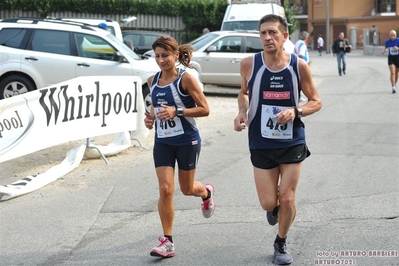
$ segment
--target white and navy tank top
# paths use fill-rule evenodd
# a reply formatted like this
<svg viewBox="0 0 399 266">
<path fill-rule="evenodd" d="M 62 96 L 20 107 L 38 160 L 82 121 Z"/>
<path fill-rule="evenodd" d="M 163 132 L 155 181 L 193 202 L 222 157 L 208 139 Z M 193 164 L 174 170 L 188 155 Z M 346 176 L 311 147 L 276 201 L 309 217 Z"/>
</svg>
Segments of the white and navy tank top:
<svg viewBox="0 0 399 266">
<path fill-rule="evenodd" d="M 196 123 L 195 118 L 191 117 L 175 117 L 167 121 L 162 121 L 159 119 L 155 119 L 155 142 L 157 142 L 175 146 L 194 145 L 199 144 L 201 140 L 199 132 Z M 173 106 L 177 109 L 178 107 L 187 108 L 191 108 L 196 106 L 196 103 L 190 95 L 182 89 L 181 81 L 183 75 L 187 72 L 183 69 L 178 69 L 178 76 L 176 80 L 169 84 L 164 86 L 159 86 L 158 81 L 162 72 L 159 72 L 154 75 L 150 89 L 152 103 L 153 103 L 155 114 L 160 110 L 162 104 L 169 106 Z"/>
<path fill-rule="evenodd" d="M 282 125 L 277 123 L 275 116 L 280 111 L 297 106 L 299 102 L 300 92 L 300 77 L 298 67 L 298 59 L 296 55 L 290 54 L 290 61 L 285 67 L 277 71 L 270 70 L 266 65 L 263 58 L 263 51 L 254 55 L 253 64 L 253 70 L 250 78 L 248 82 L 249 94 L 249 107 L 248 114 L 249 130 L 248 134 L 249 142 L 249 149 L 265 149 L 284 148 L 305 143 L 305 136 L 304 125 L 300 118 L 297 118 L 292 122 Z"/>
</svg>

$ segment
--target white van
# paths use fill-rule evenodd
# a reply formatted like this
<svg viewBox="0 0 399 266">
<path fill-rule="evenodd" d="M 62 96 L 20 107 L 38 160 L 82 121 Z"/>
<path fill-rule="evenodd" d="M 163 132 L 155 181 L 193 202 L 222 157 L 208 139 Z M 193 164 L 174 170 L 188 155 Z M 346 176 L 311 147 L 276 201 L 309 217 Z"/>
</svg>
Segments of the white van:
<svg viewBox="0 0 399 266">
<path fill-rule="evenodd" d="M 262 17 L 268 14 L 275 14 L 285 18 L 285 12 L 284 7 L 274 3 L 271 4 L 272 0 L 244 0 L 236 1 L 232 0 L 234 2 L 228 1 L 229 4 L 226 10 L 222 24 L 221 31 L 230 30 L 259 31 L 259 22 Z M 290 39 L 287 39 L 284 44 L 284 49 L 292 54 L 294 51 L 294 45 Z"/>
<path fill-rule="evenodd" d="M 234 1 L 228 5 L 222 23 L 221 30 L 258 30 L 258 25 L 259 21 L 264 15 L 271 14 L 275 14 L 285 18 L 285 12 L 283 7 L 277 4 L 271 3 L 270 4 L 270 0 L 266 1 L 252 0 L 242 0 L 238 2 Z"/>
</svg>

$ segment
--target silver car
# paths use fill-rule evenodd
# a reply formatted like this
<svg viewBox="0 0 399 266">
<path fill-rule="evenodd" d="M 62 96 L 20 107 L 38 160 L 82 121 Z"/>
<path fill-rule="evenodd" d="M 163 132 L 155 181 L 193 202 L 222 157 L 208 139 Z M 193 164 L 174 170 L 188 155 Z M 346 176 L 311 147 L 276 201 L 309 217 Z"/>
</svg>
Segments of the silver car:
<svg viewBox="0 0 399 266">
<path fill-rule="evenodd" d="M 241 83 L 241 78 L 239 70 L 241 60 L 246 57 L 258 52 L 263 51 L 263 46 L 260 40 L 259 33 L 255 31 L 251 32 L 229 31 L 215 31 L 206 34 L 192 41 L 191 43 L 195 49 L 192 58 L 192 65 L 198 73 L 203 84 L 209 84 L 221 86 L 235 87 L 239 87 Z M 287 40 L 283 47 L 292 53 L 294 45 L 290 40 Z M 149 51 L 144 54 L 153 57 L 155 52 Z"/>
</svg>

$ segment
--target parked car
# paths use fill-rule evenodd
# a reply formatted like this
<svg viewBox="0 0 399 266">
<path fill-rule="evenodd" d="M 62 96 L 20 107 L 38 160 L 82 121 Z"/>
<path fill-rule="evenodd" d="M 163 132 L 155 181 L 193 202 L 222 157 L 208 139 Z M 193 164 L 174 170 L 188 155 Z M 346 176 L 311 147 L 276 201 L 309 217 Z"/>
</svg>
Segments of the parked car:
<svg viewBox="0 0 399 266">
<path fill-rule="evenodd" d="M 0 99 L 9 97 L 45 87 L 80 76 L 137 76 L 141 78 L 143 94 L 148 109 L 149 90 L 146 79 L 160 69 L 153 58 L 144 59 L 136 54 L 111 33 L 98 27 L 92 27 L 85 24 L 49 19 L 33 19 L 12 18 L 0 20 Z"/>
<path fill-rule="evenodd" d="M 124 42 L 125 41 L 131 41 L 133 45 L 133 51 L 138 54 L 141 55 L 148 51 L 152 49 L 152 45 L 157 38 L 161 36 L 168 36 L 170 35 L 159 32 L 134 31 L 124 31 L 126 32 L 122 32 Z"/>
<path fill-rule="evenodd" d="M 192 57 L 192 66 L 198 71 L 200 79 L 204 85 L 208 84 L 233 87 L 239 87 L 241 83 L 241 78 L 239 68 L 241 60 L 246 57 L 258 52 L 263 51 L 263 46 L 260 40 L 258 32 L 236 31 L 214 31 L 199 37 L 191 42 L 195 50 Z M 294 44 L 288 39 L 284 45 L 286 50 L 293 50 Z M 149 50 L 145 55 L 154 57 L 154 52 Z"/>
</svg>

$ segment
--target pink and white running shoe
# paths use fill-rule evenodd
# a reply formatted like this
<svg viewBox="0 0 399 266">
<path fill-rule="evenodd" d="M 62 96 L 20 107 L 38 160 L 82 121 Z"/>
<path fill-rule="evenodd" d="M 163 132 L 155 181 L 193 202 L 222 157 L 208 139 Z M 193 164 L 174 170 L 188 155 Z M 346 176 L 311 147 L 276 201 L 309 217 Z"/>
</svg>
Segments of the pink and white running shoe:
<svg viewBox="0 0 399 266">
<path fill-rule="evenodd" d="M 175 256 L 174 247 L 174 243 L 170 242 L 168 238 L 166 237 L 159 237 L 158 239 L 160 243 L 158 246 L 153 248 L 150 253 L 151 256 L 162 257 L 166 258 Z"/>
<path fill-rule="evenodd" d="M 205 187 L 210 193 L 210 198 L 202 201 L 201 206 L 202 213 L 205 218 L 209 218 L 213 215 L 216 208 L 216 205 L 214 199 L 214 186 L 211 184 L 206 184 Z"/>
</svg>

